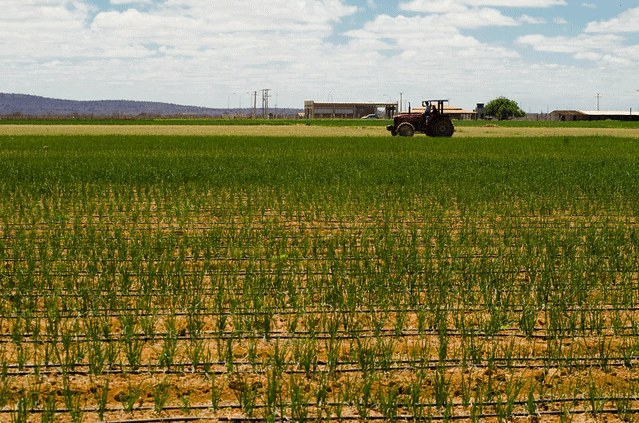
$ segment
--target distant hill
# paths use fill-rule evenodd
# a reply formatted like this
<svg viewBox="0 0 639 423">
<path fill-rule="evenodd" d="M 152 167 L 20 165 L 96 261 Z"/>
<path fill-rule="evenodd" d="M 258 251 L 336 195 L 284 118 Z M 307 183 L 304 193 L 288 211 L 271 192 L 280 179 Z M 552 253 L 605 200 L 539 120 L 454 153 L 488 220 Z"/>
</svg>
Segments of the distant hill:
<svg viewBox="0 0 639 423">
<path fill-rule="evenodd" d="M 30 95 L 0 93 L 0 116 L 9 117 L 69 117 L 73 116 L 84 117 L 166 117 L 185 116 L 208 117 L 237 116 L 251 116 L 253 109 L 223 109 L 199 107 L 156 102 L 116 100 L 82 101 L 56 99 Z M 302 110 L 292 109 L 277 109 L 278 115 L 289 116 L 295 115 Z M 261 108 L 256 112 L 261 115 Z M 274 109 L 269 110 L 273 113 Z"/>
</svg>

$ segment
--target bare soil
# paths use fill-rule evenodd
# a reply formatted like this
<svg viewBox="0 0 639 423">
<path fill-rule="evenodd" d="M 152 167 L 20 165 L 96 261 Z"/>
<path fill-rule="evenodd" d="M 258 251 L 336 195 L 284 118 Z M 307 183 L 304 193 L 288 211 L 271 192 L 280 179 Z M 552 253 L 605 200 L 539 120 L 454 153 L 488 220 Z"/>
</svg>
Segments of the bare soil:
<svg viewBox="0 0 639 423">
<path fill-rule="evenodd" d="M 384 136 L 392 137 L 384 127 L 328 127 L 299 125 L 285 126 L 275 126 L 265 125 L 261 126 L 217 125 L 207 126 L 199 125 L 19 125 L 0 125 L 0 135 L 156 135 L 179 136 L 258 136 L 279 137 L 286 136 L 309 137 L 338 137 L 342 136 L 351 137 Z M 635 138 L 639 138 L 639 128 L 515 128 L 488 125 L 481 127 L 458 127 L 453 137 L 519 137 L 548 136 L 609 136 Z M 427 138 L 418 134 L 415 138 Z"/>
</svg>

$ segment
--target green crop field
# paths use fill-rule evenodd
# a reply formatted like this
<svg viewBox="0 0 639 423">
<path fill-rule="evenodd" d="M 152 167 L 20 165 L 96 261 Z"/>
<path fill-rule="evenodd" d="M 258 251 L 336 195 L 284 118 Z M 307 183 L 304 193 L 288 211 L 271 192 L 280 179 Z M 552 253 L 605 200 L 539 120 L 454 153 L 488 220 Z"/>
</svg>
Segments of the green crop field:
<svg viewBox="0 0 639 423">
<path fill-rule="evenodd" d="M 159 421 L 163 418 L 206 419 L 210 421 L 447 421 L 453 419 L 476 421 L 570 421 L 574 417 L 631 421 L 639 415 L 639 226 L 639 140 L 605 136 L 436 138 L 252 136 L 48 136 L 4 134 L 0 140 L 0 421 Z"/>
</svg>

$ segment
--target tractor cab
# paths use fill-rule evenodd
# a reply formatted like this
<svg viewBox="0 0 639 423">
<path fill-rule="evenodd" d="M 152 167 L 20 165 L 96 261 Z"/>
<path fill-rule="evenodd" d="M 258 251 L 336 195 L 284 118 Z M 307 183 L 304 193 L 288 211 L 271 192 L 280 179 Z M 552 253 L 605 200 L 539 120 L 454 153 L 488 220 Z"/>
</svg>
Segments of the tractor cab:
<svg viewBox="0 0 639 423">
<path fill-rule="evenodd" d="M 437 115 L 444 115 L 444 103 L 448 103 L 448 100 L 428 100 L 422 101 L 422 105 L 424 108 L 424 114 L 428 116 Z"/>
</svg>

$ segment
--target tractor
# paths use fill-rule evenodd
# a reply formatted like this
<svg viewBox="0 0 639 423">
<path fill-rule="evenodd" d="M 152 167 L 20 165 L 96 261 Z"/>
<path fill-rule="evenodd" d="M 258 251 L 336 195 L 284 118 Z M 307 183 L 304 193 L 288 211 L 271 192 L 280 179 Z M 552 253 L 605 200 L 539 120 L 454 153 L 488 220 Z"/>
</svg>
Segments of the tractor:
<svg viewBox="0 0 639 423">
<path fill-rule="evenodd" d="M 416 132 L 420 132 L 432 137 L 451 137 L 455 130 L 452 122 L 450 116 L 444 113 L 444 104 L 449 100 L 427 100 L 422 102 L 422 105 L 425 109 L 423 113 L 407 113 L 395 115 L 393 125 L 387 126 L 387 130 L 394 136 L 398 135 L 406 137 L 412 137 Z"/>
</svg>

